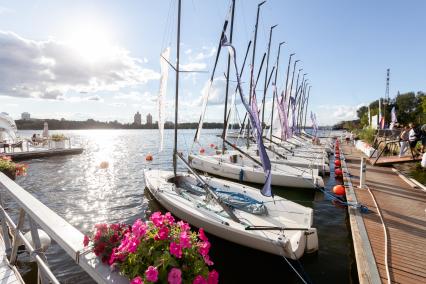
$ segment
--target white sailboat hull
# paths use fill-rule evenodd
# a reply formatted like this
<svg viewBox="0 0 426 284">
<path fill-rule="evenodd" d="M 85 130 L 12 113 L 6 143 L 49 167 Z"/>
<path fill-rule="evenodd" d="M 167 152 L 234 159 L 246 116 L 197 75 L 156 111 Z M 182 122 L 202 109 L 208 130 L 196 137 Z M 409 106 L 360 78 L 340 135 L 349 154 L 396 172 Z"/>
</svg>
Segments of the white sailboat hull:
<svg viewBox="0 0 426 284">
<path fill-rule="evenodd" d="M 257 189 L 224 180 L 205 177 L 206 182 L 211 186 L 236 192 L 240 192 L 265 203 L 268 211 L 268 215 L 255 215 L 239 210 L 234 210 L 235 215 L 245 223 L 233 222 L 221 209 L 202 205 L 207 203 L 200 197 L 177 193 L 173 182 L 173 171 L 148 170 L 144 172 L 145 182 L 149 191 L 160 204 L 174 215 L 197 227 L 201 227 L 211 234 L 235 243 L 272 254 L 281 255 L 291 259 L 298 259 L 305 253 L 309 253 L 318 250 L 318 238 L 316 228 L 311 228 L 313 213 L 311 209 L 279 197 L 275 197 L 275 202 L 270 202 L 271 198 L 262 196 Z M 246 230 L 246 226 L 263 226 L 293 228 L 293 230 L 287 230 L 283 232 L 278 230 Z M 184 178 L 190 180 L 195 180 L 194 175 L 179 173 L 177 178 Z"/>
<path fill-rule="evenodd" d="M 200 171 L 242 182 L 245 182 L 261 184 L 265 184 L 265 175 L 262 168 L 256 165 L 245 165 L 241 163 L 228 163 L 229 156 L 223 156 L 228 158 L 223 158 L 220 156 L 208 156 L 192 154 L 189 157 L 190 166 Z M 314 189 L 317 187 L 325 187 L 322 178 L 318 176 L 318 170 L 312 170 L 314 174 L 299 174 L 304 171 L 309 172 L 308 168 L 303 170 L 286 167 L 286 172 L 274 170 L 280 166 L 284 167 L 287 165 L 278 165 L 274 164 L 272 170 L 272 185 L 293 188 L 303 188 Z"/>
</svg>

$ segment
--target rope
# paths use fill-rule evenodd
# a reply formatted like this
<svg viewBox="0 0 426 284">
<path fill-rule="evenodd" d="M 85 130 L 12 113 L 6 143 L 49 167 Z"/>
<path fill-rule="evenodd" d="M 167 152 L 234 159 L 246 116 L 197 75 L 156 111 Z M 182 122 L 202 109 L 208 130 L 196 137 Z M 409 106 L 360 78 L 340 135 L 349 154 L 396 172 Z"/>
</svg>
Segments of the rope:
<svg viewBox="0 0 426 284">
<path fill-rule="evenodd" d="M 387 279 L 387 283 L 390 284 L 391 284 L 390 271 L 389 272 L 388 259 L 388 239 L 387 230 L 382 216 L 381 211 L 377 203 L 374 195 L 370 189 L 368 185 L 365 185 L 373 200 L 374 204 L 377 209 L 378 214 L 382 224 L 384 235 L 385 241 L 384 239 L 385 253 L 385 264 Z"/>
</svg>

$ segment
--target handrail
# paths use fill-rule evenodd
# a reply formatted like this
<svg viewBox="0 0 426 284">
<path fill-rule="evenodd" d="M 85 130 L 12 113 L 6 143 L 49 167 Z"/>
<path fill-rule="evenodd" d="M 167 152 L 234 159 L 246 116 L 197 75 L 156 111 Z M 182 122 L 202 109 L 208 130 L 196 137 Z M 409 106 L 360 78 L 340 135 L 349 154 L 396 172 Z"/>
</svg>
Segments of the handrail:
<svg viewBox="0 0 426 284">
<path fill-rule="evenodd" d="M 48 235 L 70 256 L 75 260 L 80 267 L 84 270 L 98 283 L 128 283 L 129 280 L 115 272 L 111 272 L 110 267 L 102 263 L 92 252 L 88 253 L 84 251 L 83 241 L 84 235 L 78 230 L 57 214 L 5 175 L 0 172 L 0 182 L 6 192 L 28 216 L 32 220 Z"/>
</svg>

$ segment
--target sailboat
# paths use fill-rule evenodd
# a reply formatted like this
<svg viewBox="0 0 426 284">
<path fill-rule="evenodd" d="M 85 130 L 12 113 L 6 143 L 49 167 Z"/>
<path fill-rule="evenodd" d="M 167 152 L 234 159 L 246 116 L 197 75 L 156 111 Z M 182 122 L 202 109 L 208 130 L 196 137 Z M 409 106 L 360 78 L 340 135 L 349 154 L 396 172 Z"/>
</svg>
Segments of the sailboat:
<svg viewBox="0 0 426 284">
<path fill-rule="evenodd" d="M 189 161 L 191 166 L 196 169 L 213 175 L 227 178 L 242 182 L 263 184 L 265 180 L 261 154 L 257 148 L 254 152 L 249 148 L 244 149 L 228 142 L 223 134 L 223 142 L 235 150 L 224 152 L 220 154 L 209 156 L 193 153 L 189 154 Z M 280 155 L 281 159 L 279 163 L 273 162 L 279 159 L 272 160 L 268 158 L 272 164 L 270 173 L 272 182 L 272 185 L 290 188 L 303 188 L 314 189 L 318 187 L 324 187 L 324 183 L 322 179 L 319 175 L 319 170 L 324 171 L 321 159 L 321 167 L 314 162 L 305 160 L 304 164 L 300 159 L 286 159 L 285 155 Z M 253 80 L 253 74 L 255 58 L 255 53 L 259 12 L 258 12 L 256 21 L 251 65 L 250 88 L 249 102 L 247 108 L 256 108 L 249 120 L 248 126 L 255 121 L 262 129 L 259 135 L 259 139 L 248 130 L 246 133 L 248 142 L 252 139 L 257 140 L 256 144 L 263 143 L 263 129 L 259 120 L 255 92 L 256 87 L 266 54 L 264 54 L 257 78 L 257 80 Z M 199 127 L 193 141 L 197 141 L 201 130 L 205 109 L 207 97 L 205 97 L 200 120 Z M 227 93 L 225 99 L 225 116 L 227 113 Z M 237 88 L 243 101 L 242 90 Z M 226 129 L 227 123 L 225 118 L 224 129 Z M 236 68 L 237 77 L 241 76 Z M 249 112 L 247 109 L 246 118 Z M 266 152 L 264 155 L 269 156 Z M 252 129 L 256 128 L 253 125 Z"/>
<path fill-rule="evenodd" d="M 209 233 L 238 244 L 266 252 L 283 256 L 292 259 L 298 259 L 305 253 L 309 253 L 318 250 L 318 237 L 316 229 L 312 228 L 313 216 L 313 210 L 280 197 L 272 197 L 270 183 L 266 183 L 262 192 L 255 188 L 216 178 L 200 176 L 192 168 L 182 155 L 178 153 L 177 146 L 178 105 L 179 83 L 179 54 L 181 11 L 181 0 L 178 1 L 177 45 L 175 103 L 175 117 L 173 163 L 173 171 L 149 170 L 144 171 L 145 184 L 152 196 L 165 208 L 178 217 L 197 227 L 202 227 Z M 177 172 L 177 164 L 178 160 L 186 166 L 190 173 Z M 235 4 L 235 0 L 232 0 L 232 26 Z M 225 23 L 221 38 L 225 35 L 227 23 Z"/>
</svg>

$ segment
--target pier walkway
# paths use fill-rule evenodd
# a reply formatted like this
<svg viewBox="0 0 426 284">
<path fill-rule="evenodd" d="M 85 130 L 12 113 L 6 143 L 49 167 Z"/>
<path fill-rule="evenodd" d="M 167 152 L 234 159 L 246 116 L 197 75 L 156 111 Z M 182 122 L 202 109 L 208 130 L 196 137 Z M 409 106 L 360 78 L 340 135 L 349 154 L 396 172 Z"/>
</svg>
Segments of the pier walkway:
<svg viewBox="0 0 426 284">
<path fill-rule="evenodd" d="M 359 182 L 361 157 L 366 157 L 363 153 L 348 145 L 342 143 L 341 147 L 345 160 L 342 164 L 344 172 L 344 178 L 347 189 L 346 193 L 348 201 L 358 202 L 368 207 L 370 213 L 360 213 L 359 209 L 349 208 L 350 221 L 359 278 L 360 283 L 387 283 L 387 279 L 385 255 L 385 236 L 382 224 L 378 213 L 379 208 L 382 215 L 386 228 L 388 240 L 387 248 L 388 252 L 388 261 L 391 283 L 426 283 L 426 193 L 422 189 L 414 188 L 403 179 L 390 167 L 386 168 L 366 165 L 366 185 L 370 190 L 358 188 Z M 374 204 L 372 195 L 376 198 L 378 209 Z"/>
</svg>

